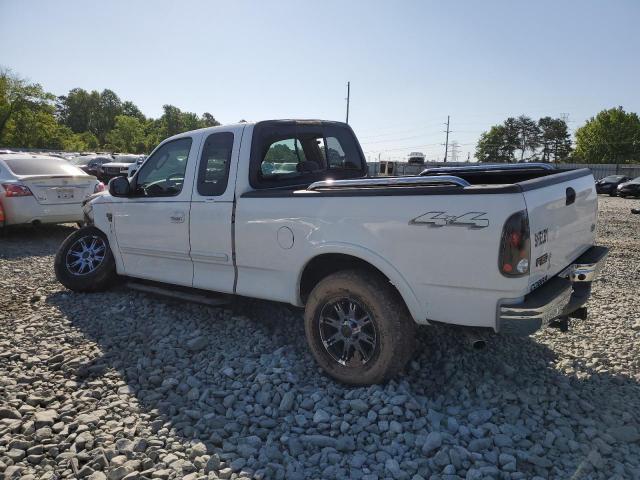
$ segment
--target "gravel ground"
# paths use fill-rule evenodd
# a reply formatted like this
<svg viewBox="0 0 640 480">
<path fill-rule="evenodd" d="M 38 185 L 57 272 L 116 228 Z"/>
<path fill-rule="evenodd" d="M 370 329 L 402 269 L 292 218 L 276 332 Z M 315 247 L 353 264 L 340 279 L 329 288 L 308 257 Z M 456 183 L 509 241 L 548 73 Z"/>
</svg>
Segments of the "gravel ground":
<svg viewBox="0 0 640 480">
<path fill-rule="evenodd" d="M 245 300 L 225 310 L 190 304 L 182 304 L 119 288 L 102 294 L 78 294 L 67 291 L 53 278 L 52 263 L 58 244 L 73 228 L 59 227 L 14 230 L 0 240 L 0 474 L 8 478 L 127 478 L 403 479 L 640 478 L 640 262 L 640 216 L 628 214 L 635 201 L 602 197 L 598 240 L 612 249 L 604 274 L 595 285 L 588 320 L 574 323 L 567 334 L 552 329 L 525 339 L 494 338 L 486 350 L 475 352 L 454 330 L 434 327 L 421 332 L 419 351 L 404 375 L 383 387 L 345 388 L 319 373 L 305 343 L 301 312 L 283 306 Z"/>
</svg>

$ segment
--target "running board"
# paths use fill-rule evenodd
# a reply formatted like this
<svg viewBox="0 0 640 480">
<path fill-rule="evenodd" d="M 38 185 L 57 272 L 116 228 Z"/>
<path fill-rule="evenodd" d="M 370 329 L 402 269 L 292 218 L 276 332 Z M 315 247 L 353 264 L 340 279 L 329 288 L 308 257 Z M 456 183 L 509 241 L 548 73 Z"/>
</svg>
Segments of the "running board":
<svg viewBox="0 0 640 480">
<path fill-rule="evenodd" d="M 126 285 L 128 288 L 145 293 L 159 295 L 175 299 L 217 307 L 223 306 L 230 303 L 229 296 L 212 293 L 208 294 L 203 291 L 197 290 L 189 291 L 184 287 L 151 285 L 149 284 L 130 281 Z"/>
</svg>

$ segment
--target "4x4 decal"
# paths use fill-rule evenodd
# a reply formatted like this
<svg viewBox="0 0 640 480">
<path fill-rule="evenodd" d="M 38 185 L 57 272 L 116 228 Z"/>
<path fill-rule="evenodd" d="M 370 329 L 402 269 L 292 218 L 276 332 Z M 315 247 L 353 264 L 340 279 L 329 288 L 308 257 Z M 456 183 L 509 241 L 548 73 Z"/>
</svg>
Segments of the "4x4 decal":
<svg viewBox="0 0 640 480">
<path fill-rule="evenodd" d="M 412 225 L 414 224 L 418 225 L 422 224 L 430 226 L 440 227 L 449 226 L 465 226 L 472 229 L 477 229 L 484 228 L 489 226 L 489 219 L 485 217 L 486 212 L 468 212 L 461 215 L 451 215 L 446 212 L 440 211 L 435 211 L 431 212 L 428 212 L 411 220 L 408 224 Z"/>
</svg>

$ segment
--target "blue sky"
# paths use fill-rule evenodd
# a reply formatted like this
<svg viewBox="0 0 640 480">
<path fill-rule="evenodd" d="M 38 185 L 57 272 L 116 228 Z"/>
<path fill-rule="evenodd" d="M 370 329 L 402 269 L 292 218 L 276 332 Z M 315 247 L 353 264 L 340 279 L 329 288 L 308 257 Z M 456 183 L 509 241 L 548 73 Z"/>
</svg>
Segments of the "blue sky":
<svg viewBox="0 0 640 480">
<path fill-rule="evenodd" d="M 451 115 L 451 139 L 459 142 L 461 159 L 472 153 L 479 134 L 509 116 L 525 114 L 535 117 L 566 114 L 573 130 L 601 109 L 621 105 L 632 111 L 640 112 L 640 0 L 436 1 L 186 1 L 40 1 L 0 0 L 0 63 L 60 96 L 72 88 L 113 89 L 121 98 L 134 101 L 147 116 L 158 116 L 165 102 L 199 114 L 208 111 L 223 123 L 272 118 L 315 118 L 345 120 L 346 81 L 352 81 L 351 123 L 369 157 L 401 159 L 410 151 L 421 150 L 434 160 L 444 155 L 444 120 Z"/>
</svg>

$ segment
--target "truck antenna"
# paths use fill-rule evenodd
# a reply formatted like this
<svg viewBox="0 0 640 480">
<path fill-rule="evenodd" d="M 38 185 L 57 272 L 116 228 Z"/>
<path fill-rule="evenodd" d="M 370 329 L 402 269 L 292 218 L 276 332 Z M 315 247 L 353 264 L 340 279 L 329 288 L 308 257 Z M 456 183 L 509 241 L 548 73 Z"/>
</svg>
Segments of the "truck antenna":
<svg viewBox="0 0 640 480">
<path fill-rule="evenodd" d="M 349 121 L 349 116 L 350 96 L 350 81 L 348 81 L 347 84 L 347 88 L 346 107 L 346 122 L 348 125 Z"/>
</svg>

